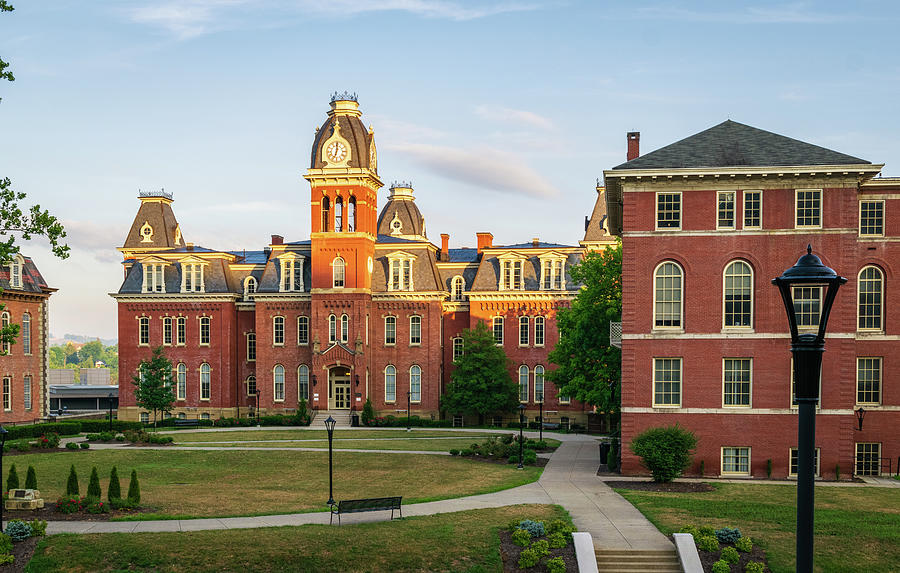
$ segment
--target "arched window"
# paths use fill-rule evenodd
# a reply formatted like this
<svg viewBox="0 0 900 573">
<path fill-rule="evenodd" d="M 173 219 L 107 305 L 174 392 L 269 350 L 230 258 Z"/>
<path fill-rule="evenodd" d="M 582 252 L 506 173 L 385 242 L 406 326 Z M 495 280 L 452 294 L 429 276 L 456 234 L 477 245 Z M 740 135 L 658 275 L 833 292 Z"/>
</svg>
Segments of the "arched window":
<svg viewBox="0 0 900 573">
<path fill-rule="evenodd" d="M 176 399 L 183 400 L 186 398 L 186 379 L 187 369 L 185 363 L 179 363 L 176 372 Z"/>
<path fill-rule="evenodd" d="M 5 328 L 9 326 L 10 322 L 10 316 L 8 312 L 3 312 L 0 316 L 0 327 Z M 10 343 L 7 341 L 2 343 L 2 348 L 3 354 L 9 354 L 10 350 Z"/>
<path fill-rule="evenodd" d="M 321 231 L 326 233 L 329 229 L 330 209 L 330 201 L 328 197 L 324 196 L 321 202 Z"/>
<path fill-rule="evenodd" d="M 388 365 L 385 369 L 384 373 L 385 379 L 385 402 L 396 402 L 396 368 L 392 365 Z"/>
<path fill-rule="evenodd" d="M 392 316 L 386 316 L 384 320 L 385 320 L 385 345 L 394 345 L 396 342 L 396 317 Z"/>
<path fill-rule="evenodd" d="M 249 333 L 247 333 L 247 350 L 246 348 L 247 361 L 256 361 L 256 334 L 252 332 Z"/>
<path fill-rule="evenodd" d="M 309 317 L 305 316 L 298 316 L 298 345 L 308 345 L 309 341 Z"/>
<path fill-rule="evenodd" d="M 417 365 L 415 365 L 410 368 L 410 402 L 421 402 L 421 368 Z"/>
<path fill-rule="evenodd" d="M 337 319 L 335 315 L 331 314 L 328 319 L 329 337 L 329 343 L 334 343 L 337 339 Z"/>
<path fill-rule="evenodd" d="M 298 399 L 309 400 L 309 367 L 306 365 L 300 365 L 298 369 Z"/>
<path fill-rule="evenodd" d="M 345 286 L 345 261 L 340 257 L 336 257 L 333 261 L 332 265 L 333 269 L 333 288 L 341 288 Z"/>
<path fill-rule="evenodd" d="M 347 210 L 347 232 L 354 232 L 356 229 L 356 200 L 354 196 L 351 196 L 348 201 Z"/>
<path fill-rule="evenodd" d="M 211 321 L 210 317 L 205 316 L 200 318 L 200 328 L 199 345 L 210 345 L 210 325 Z"/>
<path fill-rule="evenodd" d="M 349 338 L 349 318 L 347 314 L 343 314 L 341 317 L 341 342 L 347 343 Z"/>
<path fill-rule="evenodd" d="M 544 346 L 545 336 L 545 318 L 542 316 L 536 316 L 534 319 L 534 346 Z"/>
<path fill-rule="evenodd" d="M 534 401 L 538 403 L 544 403 L 544 366 L 539 365 L 534 368 Z"/>
<path fill-rule="evenodd" d="M 683 273 L 681 267 L 673 262 L 665 262 L 656 267 L 654 274 L 654 328 L 682 328 L 683 323 L 682 316 Z"/>
<path fill-rule="evenodd" d="M 334 216 L 334 230 L 337 232 L 343 232 L 343 201 L 342 197 L 338 196 L 335 201 Z"/>
<path fill-rule="evenodd" d="M 422 320 L 421 316 L 415 315 L 410 316 L 410 336 L 409 341 L 410 345 L 420 345 L 422 336 L 421 337 L 422 329 Z"/>
<path fill-rule="evenodd" d="M 176 324 L 176 345 L 186 345 L 186 317 L 177 317 Z"/>
<path fill-rule="evenodd" d="M 529 342 L 529 317 L 525 316 L 519 316 L 519 346 L 528 346 Z"/>
<path fill-rule="evenodd" d="M 26 355 L 31 355 L 32 351 L 31 346 L 31 315 L 27 312 L 23 314 L 21 333 L 21 335 L 23 346 L 23 353 Z"/>
<path fill-rule="evenodd" d="M 455 361 L 463 355 L 464 351 L 464 345 L 463 338 L 459 337 L 452 338 L 453 360 Z"/>
<path fill-rule="evenodd" d="M 257 387 L 256 380 L 255 376 L 251 375 L 246 379 L 247 388 L 247 392 L 248 396 L 255 396 L 257 393 Z"/>
<path fill-rule="evenodd" d="M 257 282 L 255 278 L 251 276 L 247 276 L 244 282 L 244 298 L 255 293 L 257 286 Z"/>
<path fill-rule="evenodd" d="M 452 278 L 451 285 L 451 301 L 463 301 L 464 297 L 463 293 L 465 286 L 465 279 L 461 276 L 458 275 Z"/>
<path fill-rule="evenodd" d="M 723 298 L 724 302 L 724 327 L 729 328 L 745 328 L 752 327 L 753 295 L 753 273 L 750 265 L 742 261 L 734 261 L 727 265 L 724 272 Z"/>
<path fill-rule="evenodd" d="M 163 344 L 167 346 L 171 345 L 173 341 L 173 321 L 172 317 L 167 316 L 163 318 Z"/>
<path fill-rule="evenodd" d="M 19 254 L 15 254 L 12 259 L 9 266 L 10 270 L 9 281 L 9 288 L 19 289 L 23 288 L 22 270 L 24 266 L 24 257 Z"/>
<path fill-rule="evenodd" d="M 210 377 L 211 369 L 209 364 L 203 362 L 200 369 L 200 400 L 209 400 L 211 393 L 211 382 Z"/>
<path fill-rule="evenodd" d="M 150 335 L 149 331 L 150 321 L 149 317 L 144 316 L 139 318 L 139 345 L 149 345 L 150 339 Z"/>
<path fill-rule="evenodd" d="M 529 396 L 529 368 L 525 365 L 521 365 L 519 368 L 519 401 L 527 404 Z"/>
<path fill-rule="evenodd" d="M 284 401 L 285 397 L 285 384 L 284 375 L 285 371 L 283 365 L 277 364 L 274 368 L 274 375 L 273 379 L 274 383 L 273 393 L 274 401 Z"/>
<path fill-rule="evenodd" d="M 280 346 L 284 346 L 285 334 L 285 321 L 284 317 L 280 316 L 275 316 L 273 319 L 273 345 Z"/>
<path fill-rule="evenodd" d="M 178 419 L 186 419 L 186 413 L 184 412 L 182 412 L 177 415 Z"/>
<path fill-rule="evenodd" d="M 503 317 L 493 317 L 492 324 L 492 329 L 494 340 L 497 345 L 503 345 Z"/>
<path fill-rule="evenodd" d="M 861 270 L 858 276 L 858 329 L 879 331 L 883 329 L 882 315 L 883 311 L 883 273 L 878 267 L 868 266 Z"/>
</svg>

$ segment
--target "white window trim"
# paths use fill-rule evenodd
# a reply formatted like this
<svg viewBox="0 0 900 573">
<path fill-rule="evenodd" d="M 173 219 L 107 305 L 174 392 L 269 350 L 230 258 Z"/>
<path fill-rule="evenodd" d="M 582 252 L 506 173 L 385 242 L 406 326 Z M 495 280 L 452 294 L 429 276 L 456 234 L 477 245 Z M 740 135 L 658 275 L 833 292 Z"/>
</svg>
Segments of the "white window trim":
<svg viewBox="0 0 900 573">
<path fill-rule="evenodd" d="M 310 320 L 308 316 L 304 315 L 298 315 L 297 320 L 297 344 L 300 346 L 308 346 L 310 337 Z M 301 330 L 300 323 L 305 320 L 306 326 L 306 342 L 301 342 L 300 338 L 300 334 Z"/>
<path fill-rule="evenodd" d="M 525 264 L 527 257 L 514 252 L 500 254 L 497 258 L 499 266 L 499 273 L 498 290 L 502 291 L 521 290 L 525 290 Z M 515 280 L 515 273 L 517 265 L 519 269 L 519 279 L 518 284 L 512 285 Z"/>
<path fill-rule="evenodd" d="M 21 332 L 21 336 L 23 352 L 24 356 L 30 356 L 33 354 L 32 349 L 32 326 L 33 322 L 30 312 L 24 312 L 22 316 Z"/>
<path fill-rule="evenodd" d="M 753 266 L 747 261 L 743 259 L 733 259 L 727 262 L 722 272 L 722 306 L 721 310 L 723 330 L 732 331 L 754 332 L 755 316 L 755 272 Z M 726 296 L 726 280 L 728 268 L 737 263 L 744 263 L 750 270 L 750 326 L 729 326 L 725 324 L 726 320 Z M 684 298 L 684 279 L 682 275 L 682 307 Z"/>
<path fill-rule="evenodd" d="M 459 356 L 461 357 L 464 353 L 464 345 L 462 337 L 457 336 L 451 339 L 451 357 L 453 362 L 457 359 L 455 348 L 456 341 L 460 341 L 459 342 L 461 349 Z"/>
<path fill-rule="evenodd" d="M 2 405 L 3 411 L 12 411 L 13 397 L 13 385 L 11 376 L 4 376 L 0 381 L 0 400 L 1 398 L 3 403 Z M 8 393 L 6 390 L 8 386 Z"/>
<path fill-rule="evenodd" d="M 821 447 L 815 447 L 815 460 L 816 464 L 814 477 L 821 477 Z M 791 472 L 791 459 L 793 451 L 798 451 L 798 470 L 799 468 L 799 448 L 791 447 L 788 453 L 788 477 L 796 478 L 799 474 Z M 854 470 L 855 468 L 855 458 L 854 460 Z"/>
<path fill-rule="evenodd" d="M 185 363 L 179 362 L 176 366 L 175 389 L 176 400 L 182 401 L 186 399 L 187 389 L 187 368 Z M 180 378 L 179 377 L 183 375 L 184 379 L 184 385 L 182 389 Z"/>
<path fill-rule="evenodd" d="M 181 271 L 181 293 L 205 293 L 205 268 L 209 263 L 195 257 L 191 257 L 180 261 Z M 200 279 L 199 290 L 194 283 L 195 276 L 197 271 L 196 267 L 199 267 Z M 187 290 L 187 278 L 190 273 L 192 290 Z"/>
<path fill-rule="evenodd" d="M 715 214 L 716 220 L 716 229 L 723 231 L 734 231 L 737 227 L 737 218 L 738 214 L 737 203 L 738 194 L 737 191 L 717 191 L 716 196 Z M 720 225 L 719 212 L 719 205 L 721 200 L 721 196 L 727 194 L 732 194 L 732 222 L 731 226 L 724 226 Z"/>
<path fill-rule="evenodd" d="M 422 346 L 422 327 L 423 323 L 421 315 L 410 315 L 409 320 L 410 333 L 409 340 L 409 346 Z M 413 319 L 418 318 L 419 342 L 413 342 Z"/>
<path fill-rule="evenodd" d="M 544 316 L 539 315 L 534 317 L 534 347 L 544 347 L 546 342 L 546 320 Z M 540 321 L 542 330 L 541 343 L 538 342 L 537 331 L 538 321 Z"/>
<path fill-rule="evenodd" d="M 565 290 L 566 284 L 565 276 L 567 256 L 554 252 L 549 252 L 538 256 L 541 271 L 540 278 L 539 290 L 548 291 L 560 291 Z M 550 287 L 546 286 L 546 279 L 550 278 Z"/>
<path fill-rule="evenodd" d="M 34 403 L 33 397 L 33 376 L 29 374 L 23 377 L 23 405 L 25 411 L 32 411 Z"/>
<path fill-rule="evenodd" d="M 503 316 L 495 316 L 491 318 L 491 333 L 495 340 L 495 344 L 498 346 L 504 346 L 505 340 L 505 321 Z M 499 318 L 500 324 L 500 339 L 499 343 L 496 339 L 495 328 L 495 323 Z"/>
<path fill-rule="evenodd" d="M 300 364 L 297 369 L 298 398 L 298 402 L 302 398 L 309 402 L 310 398 L 309 394 L 310 394 L 311 371 L 308 365 L 304 364 Z M 304 368 L 306 369 L 306 395 L 305 397 L 301 391 L 301 373 Z"/>
<path fill-rule="evenodd" d="M 526 365 L 522 363 L 517 370 L 517 387 L 518 401 L 522 404 L 527 404 L 531 397 L 530 391 L 531 369 Z M 525 368 L 525 382 L 524 386 L 525 390 L 525 400 L 522 399 L 522 369 Z"/>
<path fill-rule="evenodd" d="M 517 337 L 518 347 L 522 348 L 530 346 L 531 340 L 530 332 L 531 328 L 531 321 L 529 316 L 519 316 L 517 324 Z M 522 328 L 523 318 L 525 323 L 525 337 L 526 339 L 524 343 L 522 341 Z"/>
<path fill-rule="evenodd" d="M 854 398 L 856 406 L 874 407 L 882 405 L 884 385 L 884 356 L 857 356 L 856 361 L 856 370 L 854 392 Z M 859 361 L 863 359 L 877 359 L 879 367 L 879 389 L 878 393 L 879 401 L 875 402 L 859 402 Z"/>
<path fill-rule="evenodd" d="M 211 316 L 202 315 L 198 317 L 198 345 L 204 347 L 208 347 L 211 345 L 212 333 Z M 203 342 L 203 323 L 204 319 L 208 320 L 209 328 L 209 333 L 208 331 L 209 339 L 207 342 Z"/>
<path fill-rule="evenodd" d="M 396 403 L 397 387 L 397 369 L 393 365 L 389 364 L 385 366 L 383 371 L 385 403 L 390 404 Z M 388 369 L 393 369 L 393 375 L 394 395 L 392 399 L 388 399 Z"/>
<path fill-rule="evenodd" d="M 543 365 L 538 364 L 532 370 L 534 403 L 546 403 L 546 370 Z M 538 400 L 538 371 L 540 368 L 541 382 L 540 400 Z"/>
<path fill-rule="evenodd" d="M 735 357 L 729 356 L 722 358 L 722 407 L 732 409 L 742 409 L 752 408 L 753 400 L 753 357 Z M 749 369 L 750 378 L 749 381 L 749 403 L 745 405 L 743 404 L 727 404 L 725 399 L 726 393 L 725 366 L 725 360 L 748 360 L 750 364 Z"/>
<path fill-rule="evenodd" d="M 720 446 L 720 475 L 737 476 L 752 476 L 752 446 Z M 735 449 L 747 449 L 747 471 L 743 472 L 725 471 L 724 464 L 724 451 L 726 448 Z"/>
<path fill-rule="evenodd" d="M 465 280 L 462 275 L 456 275 L 451 280 L 450 301 L 461 302 L 466 299 L 465 291 L 466 287 Z M 456 294 L 455 290 L 458 285 L 460 291 Z"/>
<path fill-rule="evenodd" d="M 342 343 L 347 344 L 349 341 L 349 316 L 346 314 L 342 314 L 340 318 L 340 322 L 339 326 L 340 330 L 339 334 L 339 338 Z"/>
<path fill-rule="evenodd" d="M 655 231 L 668 232 L 678 231 L 682 230 L 683 224 L 684 203 L 683 200 L 682 192 L 656 192 L 654 198 L 654 225 Z M 679 225 L 676 227 L 659 227 L 659 195 L 679 195 Z"/>
<path fill-rule="evenodd" d="M 162 341 L 163 346 L 170 346 L 174 345 L 175 339 L 175 322 L 174 317 L 170 316 L 161 317 L 162 322 L 163 342 Z M 170 337 L 169 342 L 166 342 L 166 326 L 167 322 L 169 326 L 169 333 Z"/>
<path fill-rule="evenodd" d="M 10 324 L 11 320 L 11 316 L 8 311 L 3 311 L 0 315 L 0 327 L 6 328 Z M 11 342 L 3 342 L 2 347 L 0 347 L 0 354 L 5 355 L 9 355 L 11 351 Z M 139 338 L 140 336 L 140 323 L 139 325 Z"/>
<path fill-rule="evenodd" d="M 823 228 L 824 218 L 824 194 L 822 189 L 809 188 L 805 189 L 795 189 L 794 215 L 794 225 L 796 229 L 819 229 Z M 799 225 L 799 212 L 798 208 L 799 194 L 801 192 L 810 192 L 813 191 L 818 192 L 819 202 L 819 225 Z"/>
<path fill-rule="evenodd" d="M 150 346 L 151 333 L 150 332 L 150 316 L 139 316 L 138 319 L 138 346 Z M 142 325 L 144 321 L 146 321 L 147 327 L 147 342 L 141 342 L 142 332 Z"/>
<path fill-rule="evenodd" d="M 655 356 L 651 358 L 651 402 L 653 408 L 668 409 L 678 409 L 683 407 L 684 399 L 684 382 L 683 373 L 684 367 L 683 363 L 684 361 L 683 357 L 673 356 Z M 679 402 L 676 404 L 657 404 L 656 399 L 655 386 L 656 382 L 655 375 L 656 372 L 655 363 L 657 359 L 674 360 L 678 360 L 679 364 Z"/>
<path fill-rule="evenodd" d="M 207 402 L 211 400 L 212 388 L 212 368 L 208 363 L 204 362 L 200 366 L 198 370 L 199 372 L 199 400 Z M 207 366 L 209 370 L 209 396 L 205 398 L 203 396 L 203 366 Z"/>
<path fill-rule="evenodd" d="M 332 273 L 332 288 L 345 288 L 347 283 L 346 262 L 341 256 L 337 256 L 331 261 Z M 338 280 L 338 269 L 340 269 L 340 285 L 337 284 Z"/>
<path fill-rule="evenodd" d="M 9 288 L 14 289 L 23 289 L 23 275 L 25 263 L 23 255 L 17 254 L 13 256 L 13 258 L 9 265 L 10 272 L 9 279 Z"/>
<path fill-rule="evenodd" d="M 399 251 L 387 255 L 388 264 L 387 289 L 389 292 L 398 291 L 414 291 L 414 286 L 415 263 L 416 259 L 415 255 Z M 399 274 L 398 284 L 395 286 L 393 278 L 395 264 L 398 268 Z M 408 261 L 409 265 L 409 272 L 407 276 L 404 267 L 404 263 Z"/>
<path fill-rule="evenodd" d="M 884 292 L 885 281 L 884 272 L 879 266 L 870 264 L 862 267 L 857 275 L 856 312 L 856 328 L 857 332 L 876 333 L 884 332 L 885 317 Z M 859 286 L 861 283 L 861 274 L 869 268 L 873 268 L 879 273 L 880 283 L 880 288 L 879 292 L 880 296 L 880 328 L 859 328 L 860 314 L 860 304 L 859 299 L 860 293 Z"/>
<path fill-rule="evenodd" d="M 409 374 L 410 401 L 410 402 L 416 404 L 420 404 L 422 400 L 422 370 L 421 366 L 415 364 L 410 367 Z M 412 371 L 415 367 L 419 369 L 419 396 L 418 400 L 412 398 L 413 395 L 412 390 L 412 384 L 413 376 Z"/>
<path fill-rule="evenodd" d="M 165 272 L 166 262 L 155 258 L 142 261 L 142 293 L 165 293 Z M 161 282 L 157 283 L 157 278 L 161 279 Z"/>
<path fill-rule="evenodd" d="M 174 346 L 186 346 L 187 334 L 187 317 L 183 316 L 175 317 L 173 334 L 174 336 Z M 179 324 L 184 324 L 184 338 L 179 338 Z"/>
<path fill-rule="evenodd" d="M 654 268 L 651 279 L 651 287 L 653 295 L 652 300 L 652 316 L 651 331 L 684 332 L 685 315 L 684 310 L 685 290 L 685 272 L 683 266 L 674 260 L 670 259 L 665 259 Z M 659 269 L 664 265 L 669 263 L 673 264 L 679 269 L 681 280 L 679 307 L 680 326 L 656 326 L 657 293 L 656 280 Z"/>
<path fill-rule="evenodd" d="M 763 207 L 764 203 L 763 198 L 764 194 L 762 189 L 749 189 L 747 190 L 743 190 L 741 203 L 742 209 L 741 218 L 742 224 L 742 228 L 746 230 L 759 230 L 763 228 Z M 759 193 L 759 225 L 746 225 L 746 198 L 748 193 Z"/>
<path fill-rule="evenodd" d="M 873 475 L 871 474 L 857 474 L 857 461 L 859 453 L 859 445 L 878 445 L 878 458 L 882 460 L 883 442 L 854 442 L 853 467 L 853 475 Z M 875 476 L 881 476 L 881 468 L 879 464 L 876 470 Z"/>
<path fill-rule="evenodd" d="M 285 317 L 280 315 L 272 316 L 272 335 L 273 333 L 272 344 L 273 346 L 282 347 L 284 346 L 284 341 L 286 337 L 286 324 Z M 277 342 L 276 334 L 277 332 L 277 328 L 276 324 L 279 317 L 282 322 L 282 338 L 281 342 Z"/>
<path fill-rule="evenodd" d="M 243 294 L 244 298 L 252 298 L 255 294 L 258 287 L 258 283 L 254 276 L 248 276 L 244 279 L 243 288 Z M 253 287 L 253 291 L 251 293 L 249 288 L 252 283 Z"/>
<path fill-rule="evenodd" d="M 278 257 L 280 268 L 279 292 L 303 292 L 305 288 L 303 276 L 303 268 L 305 257 L 293 252 L 287 252 Z"/>
<path fill-rule="evenodd" d="M 885 235 L 884 231 L 886 224 L 886 205 L 884 200 L 860 198 L 859 202 L 858 221 L 858 233 L 859 237 L 872 238 L 884 237 Z M 862 203 L 881 203 L 881 211 L 882 215 L 881 228 L 881 233 L 862 233 Z"/>
<path fill-rule="evenodd" d="M 283 365 L 279 364 L 273 365 L 273 402 L 285 402 L 286 394 L 286 370 Z M 282 398 L 277 398 L 277 392 L 276 390 L 278 382 L 277 381 L 277 369 L 280 367 L 282 370 L 281 374 L 282 382 L 281 381 L 282 389 Z"/>
<path fill-rule="evenodd" d="M 245 336 L 246 340 L 246 358 L 248 362 L 255 362 L 258 349 L 257 345 L 258 341 L 255 332 L 247 332 Z M 253 342 L 253 358 L 250 357 L 251 353 L 250 351 L 251 347 L 251 339 Z"/>
<path fill-rule="evenodd" d="M 384 317 L 384 342 L 385 346 L 395 346 L 397 338 L 397 316 L 393 315 L 388 315 Z M 393 341 L 388 342 L 388 325 L 389 319 L 393 319 L 394 328 Z"/>
</svg>

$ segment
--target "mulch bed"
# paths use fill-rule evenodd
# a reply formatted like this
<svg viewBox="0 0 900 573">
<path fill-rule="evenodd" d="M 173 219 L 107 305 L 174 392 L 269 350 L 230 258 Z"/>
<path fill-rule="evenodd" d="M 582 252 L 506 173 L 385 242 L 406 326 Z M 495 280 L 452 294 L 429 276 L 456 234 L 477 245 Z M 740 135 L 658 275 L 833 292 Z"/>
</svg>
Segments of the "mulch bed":
<svg viewBox="0 0 900 573">
<path fill-rule="evenodd" d="M 677 482 L 659 483 L 651 481 L 626 481 L 611 480 L 603 482 L 613 488 L 633 490 L 656 492 L 695 493 L 714 491 L 714 487 L 707 483 L 701 482 Z"/>
<path fill-rule="evenodd" d="M 42 538 L 35 536 L 20 542 L 14 542 L 13 545 L 12 555 L 15 557 L 14 562 L 10 564 L 0 565 L 0 573 L 20 573 L 24 572 L 26 566 L 32 557 L 34 553 L 36 546 Z"/>
<path fill-rule="evenodd" d="M 514 544 L 511 539 L 511 532 L 503 530 L 499 532 L 501 543 L 500 551 L 503 562 L 503 569 L 504 573 L 534 572 L 541 573 L 546 573 L 547 569 L 545 563 L 548 559 L 556 557 L 562 557 L 565 562 L 567 573 L 578 573 L 577 560 L 573 543 L 561 549 L 550 549 L 550 554 L 542 559 L 538 565 L 527 569 L 520 569 L 517 564 L 519 559 L 519 555 L 524 548 Z"/>
<path fill-rule="evenodd" d="M 108 521 L 113 518 L 143 513 L 153 512 L 151 508 L 143 508 L 132 510 L 111 510 L 107 513 L 93 514 L 84 512 L 67 514 L 56 511 L 56 503 L 45 501 L 45 507 L 41 509 L 31 510 L 4 510 L 3 515 L 5 520 L 20 519 L 24 521 L 29 521 L 35 519 L 50 521 Z"/>
<path fill-rule="evenodd" d="M 772 573 L 768 566 L 765 551 L 761 549 L 758 545 L 754 544 L 751 552 L 747 553 L 739 552 L 740 559 L 739 563 L 731 565 L 733 571 L 743 571 L 747 563 L 753 561 L 764 563 L 766 573 Z M 708 552 L 698 550 L 699 557 L 705 573 L 712 573 L 713 564 L 719 560 L 722 548 L 735 545 L 731 544 L 720 543 L 720 551 Z"/>
</svg>

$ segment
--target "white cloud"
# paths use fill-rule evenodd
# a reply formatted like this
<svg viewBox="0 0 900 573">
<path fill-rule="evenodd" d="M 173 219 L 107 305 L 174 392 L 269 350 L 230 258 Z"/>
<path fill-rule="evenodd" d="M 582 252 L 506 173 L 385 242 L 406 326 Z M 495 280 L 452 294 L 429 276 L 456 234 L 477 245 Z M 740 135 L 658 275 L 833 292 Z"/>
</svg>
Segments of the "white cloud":
<svg viewBox="0 0 900 573">
<path fill-rule="evenodd" d="M 722 11 L 698 10 L 667 5 L 648 6 L 637 9 L 631 15 L 638 19 L 656 19 L 696 22 L 746 24 L 754 23 L 769 24 L 807 24 L 838 23 L 857 18 L 858 15 L 827 13 L 808 2 L 793 3 L 769 7 L 748 7 L 742 10 Z"/>
<path fill-rule="evenodd" d="M 508 123 L 523 124 L 533 127 L 548 130 L 555 129 L 552 121 L 545 117 L 530 111 L 513 109 L 499 106 L 487 105 L 480 105 L 475 108 L 476 115 L 489 120 Z"/>
<path fill-rule="evenodd" d="M 120 261 L 123 256 L 116 250 L 124 240 L 128 231 L 128 227 L 107 224 L 99 225 L 89 221 L 63 220 L 62 222 L 65 228 L 67 235 L 64 240 L 69 246 L 73 253 L 79 253 L 86 254 L 103 263 L 116 262 Z"/>
<path fill-rule="evenodd" d="M 481 1 L 469 2 L 442 0 L 332 0 L 328 1 L 306 0 L 298 3 L 299 8 L 331 16 L 346 16 L 370 12 L 393 11 L 408 12 L 422 17 L 460 21 L 477 19 L 504 13 L 536 10 L 539 6 L 535 3 L 527 3 L 514 1 L 498 2 Z"/>
<path fill-rule="evenodd" d="M 247 0 L 182 0 L 175 2 L 161 2 L 137 7 L 130 11 L 130 16 L 133 21 L 144 24 L 158 26 L 168 31 L 181 39 L 186 39 L 214 31 L 218 27 L 217 22 L 220 15 L 220 11 L 247 3 Z"/>
<path fill-rule="evenodd" d="M 481 192 L 485 190 L 527 195 L 544 198 L 556 196 L 560 193 L 554 186 L 519 157 L 510 153 L 487 147 L 478 148 L 470 150 L 443 146 L 410 143 L 389 146 L 389 148 L 403 152 L 413 161 L 418 163 L 430 171 L 448 179 L 457 181 L 478 188 Z"/>
</svg>

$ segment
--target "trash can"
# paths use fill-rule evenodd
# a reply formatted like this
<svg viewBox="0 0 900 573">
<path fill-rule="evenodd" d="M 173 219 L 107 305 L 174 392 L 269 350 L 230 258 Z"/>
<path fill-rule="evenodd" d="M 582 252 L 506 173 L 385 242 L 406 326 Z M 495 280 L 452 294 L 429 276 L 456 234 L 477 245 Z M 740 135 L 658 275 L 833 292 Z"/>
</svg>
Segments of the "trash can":
<svg viewBox="0 0 900 573">
<path fill-rule="evenodd" d="M 602 440 L 599 445 L 601 463 L 606 463 L 610 448 L 610 444 Z"/>
<path fill-rule="evenodd" d="M 360 418 L 359 414 L 355 413 L 354 412 L 351 416 L 351 426 L 354 427 L 360 427 Z"/>
</svg>

